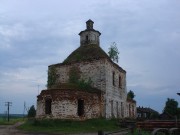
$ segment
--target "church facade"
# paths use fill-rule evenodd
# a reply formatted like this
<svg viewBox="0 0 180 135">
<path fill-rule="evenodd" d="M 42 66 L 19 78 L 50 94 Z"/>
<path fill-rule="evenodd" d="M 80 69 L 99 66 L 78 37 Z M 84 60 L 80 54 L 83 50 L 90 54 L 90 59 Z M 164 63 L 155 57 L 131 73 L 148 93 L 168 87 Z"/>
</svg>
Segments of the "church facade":
<svg viewBox="0 0 180 135">
<path fill-rule="evenodd" d="M 86 30 L 79 32 L 80 38 L 80 46 L 75 50 L 61 63 L 50 65 L 48 68 L 48 86 L 46 90 L 42 90 L 40 94 L 37 98 L 37 108 L 36 117 L 39 118 L 67 119 L 75 119 L 79 120 L 103 117 L 108 118 L 124 118 L 129 117 L 133 118 L 136 117 L 136 102 L 132 100 L 131 101 L 127 100 L 126 75 L 126 71 L 117 64 L 113 62 L 100 46 L 100 37 L 101 33 L 93 28 L 93 21 L 89 19 L 86 23 Z"/>
</svg>

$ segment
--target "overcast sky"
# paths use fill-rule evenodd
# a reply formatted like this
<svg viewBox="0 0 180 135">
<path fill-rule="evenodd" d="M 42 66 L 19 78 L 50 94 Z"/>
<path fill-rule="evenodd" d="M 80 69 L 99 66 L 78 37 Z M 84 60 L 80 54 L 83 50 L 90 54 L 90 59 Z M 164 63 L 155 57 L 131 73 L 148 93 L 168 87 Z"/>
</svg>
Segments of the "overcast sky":
<svg viewBox="0 0 180 135">
<path fill-rule="evenodd" d="M 85 29 L 85 22 L 89 19 L 94 20 L 94 28 L 102 33 L 100 38 L 101 42 L 101 47 L 107 52 L 109 47 L 112 42 L 116 42 L 120 53 L 119 65 L 127 71 L 127 89 L 135 91 L 137 106 L 150 107 L 162 113 L 167 98 L 173 98 L 180 103 L 180 97 L 175 93 L 180 92 L 180 0 L 93 0 L 89 1 L 85 0 L 22 0 L 0 0 L 0 113 L 3 113 L 8 109 L 3 105 L 8 101 L 12 102 L 11 113 L 23 113 L 23 105 L 25 101 L 27 106 L 36 105 L 36 97 L 41 90 L 46 88 L 47 78 L 47 71 L 48 65 L 60 63 L 74 50 L 79 46 L 80 39 L 79 32 Z"/>
</svg>

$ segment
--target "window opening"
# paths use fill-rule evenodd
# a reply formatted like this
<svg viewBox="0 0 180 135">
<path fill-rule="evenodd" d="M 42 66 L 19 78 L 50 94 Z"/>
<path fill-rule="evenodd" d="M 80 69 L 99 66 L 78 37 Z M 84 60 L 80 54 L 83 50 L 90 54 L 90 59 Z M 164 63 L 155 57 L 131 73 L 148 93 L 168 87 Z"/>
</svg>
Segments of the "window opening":
<svg viewBox="0 0 180 135">
<path fill-rule="evenodd" d="M 131 118 L 131 105 L 129 103 L 129 115 Z"/>
<path fill-rule="evenodd" d="M 124 117 L 124 111 L 123 102 L 121 102 L 121 116 Z"/>
<path fill-rule="evenodd" d="M 51 106 L 52 100 L 50 99 L 46 99 L 45 104 L 45 114 L 51 114 Z"/>
<path fill-rule="evenodd" d="M 113 86 L 115 86 L 115 72 L 113 70 L 113 75 L 112 79 L 113 83 Z"/>
<path fill-rule="evenodd" d="M 122 83 L 121 76 L 119 76 L 119 88 L 123 87 L 122 86 Z"/>
<path fill-rule="evenodd" d="M 88 36 L 86 36 L 86 41 L 88 41 Z"/>
<path fill-rule="evenodd" d="M 83 116 L 84 114 L 84 100 L 80 99 L 78 101 L 78 116 Z"/>
<path fill-rule="evenodd" d="M 134 105 L 132 105 L 132 116 L 134 116 Z"/>
<path fill-rule="evenodd" d="M 114 109 L 113 104 L 113 99 L 111 102 L 111 116 L 114 117 L 114 114 L 113 107 Z"/>
<path fill-rule="evenodd" d="M 119 116 L 119 107 L 117 106 L 119 106 L 117 101 L 116 103 L 117 115 L 117 119 Z"/>
</svg>

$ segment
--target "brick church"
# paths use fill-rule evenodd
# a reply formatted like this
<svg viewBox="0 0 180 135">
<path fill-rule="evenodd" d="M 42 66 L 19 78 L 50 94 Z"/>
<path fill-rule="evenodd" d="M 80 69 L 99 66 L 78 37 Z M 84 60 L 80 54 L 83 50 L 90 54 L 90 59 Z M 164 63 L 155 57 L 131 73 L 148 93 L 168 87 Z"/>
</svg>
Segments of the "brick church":
<svg viewBox="0 0 180 135">
<path fill-rule="evenodd" d="M 100 37 L 101 33 L 93 28 L 94 23 L 91 19 L 86 22 L 86 30 L 79 32 L 80 40 L 80 46 L 75 50 L 61 63 L 53 64 L 48 67 L 48 80 L 47 89 L 42 91 L 37 97 L 37 107 L 36 118 L 68 119 L 74 119 L 79 120 L 95 118 L 103 117 L 106 118 L 117 118 L 136 117 L 136 102 L 133 100 L 127 100 L 126 75 L 126 71 L 117 64 L 113 62 L 100 46 Z"/>
</svg>

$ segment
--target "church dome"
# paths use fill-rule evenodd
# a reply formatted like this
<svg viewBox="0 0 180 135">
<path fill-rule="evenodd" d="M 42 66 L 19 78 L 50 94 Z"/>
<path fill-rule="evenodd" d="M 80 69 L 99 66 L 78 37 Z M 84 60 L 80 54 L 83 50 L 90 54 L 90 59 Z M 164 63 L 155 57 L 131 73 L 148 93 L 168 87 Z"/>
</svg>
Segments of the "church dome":
<svg viewBox="0 0 180 135">
<path fill-rule="evenodd" d="M 80 47 L 78 48 L 74 51 L 65 59 L 63 63 L 65 64 L 67 63 L 71 63 L 84 61 L 88 61 L 100 59 L 105 58 L 110 59 L 109 57 L 101 48 L 99 44 L 100 44 L 100 41 L 99 36 L 102 34 L 99 31 L 95 30 L 94 30 L 93 26 L 94 22 L 93 21 L 89 19 L 86 23 L 86 28 L 83 32 L 82 30 L 79 34 L 80 36 Z"/>
<path fill-rule="evenodd" d="M 63 63 L 65 64 L 79 62 L 83 61 L 87 61 L 98 60 L 104 58 L 110 59 L 108 55 L 103 51 L 103 49 L 95 44 L 91 45 L 93 44 L 85 46 L 81 46 L 74 51 L 65 59 Z"/>
</svg>

